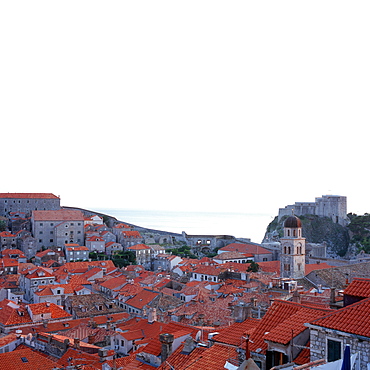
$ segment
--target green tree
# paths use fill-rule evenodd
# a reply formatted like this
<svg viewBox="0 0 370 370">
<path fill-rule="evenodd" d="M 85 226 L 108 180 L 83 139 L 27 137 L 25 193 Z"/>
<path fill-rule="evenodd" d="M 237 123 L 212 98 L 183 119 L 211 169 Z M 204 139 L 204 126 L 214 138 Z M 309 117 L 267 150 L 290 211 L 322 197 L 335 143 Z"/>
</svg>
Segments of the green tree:
<svg viewBox="0 0 370 370">
<path fill-rule="evenodd" d="M 134 252 L 130 251 L 118 251 L 112 256 L 112 260 L 113 262 L 116 266 L 121 268 L 121 267 L 129 265 L 136 264 L 136 256 Z"/>
<path fill-rule="evenodd" d="M 247 269 L 247 272 L 258 272 L 259 268 L 258 262 L 257 264 L 255 261 L 251 261 L 250 264 Z"/>
<path fill-rule="evenodd" d="M 7 224 L 5 220 L 0 220 L 0 232 L 5 231 L 7 227 Z"/>
</svg>

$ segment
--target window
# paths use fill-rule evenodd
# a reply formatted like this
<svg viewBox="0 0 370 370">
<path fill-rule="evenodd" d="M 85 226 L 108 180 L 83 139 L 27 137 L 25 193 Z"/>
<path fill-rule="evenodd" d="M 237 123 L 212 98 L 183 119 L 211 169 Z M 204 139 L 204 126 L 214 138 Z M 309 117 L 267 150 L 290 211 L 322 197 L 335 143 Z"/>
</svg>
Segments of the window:
<svg viewBox="0 0 370 370">
<path fill-rule="evenodd" d="M 40 223 L 40 226 L 43 226 L 43 223 Z"/>
<path fill-rule="evenodd" d="M 329 339 L 327 339 L 327 361 L 330 362 L 335 361 L 341 359 L 341 348 L 342 344 L 340 341 Z"/>
<path fill-rule="evenodd" d="M 53 231 L 50 231 L 50 234 L 53 234 Z"/>
<path fill-rule="evenodd" d="M 40 231 L 39 234 L 43 234 L 43 231 Z"/>
<path fill-rule="evenodd" d="M 50 226 L 54 226 L 54 223 L 50 223 Z"/>
<path fill-rule="evenodd" d="M 290 271 L 290 264 L 284 264 L 284 270 L 286 271 Z"/>
<path fill-rule="evenodd" d="M 53 239 L 50 239 L 50 243 L 53 243 Z"/>
</svg>

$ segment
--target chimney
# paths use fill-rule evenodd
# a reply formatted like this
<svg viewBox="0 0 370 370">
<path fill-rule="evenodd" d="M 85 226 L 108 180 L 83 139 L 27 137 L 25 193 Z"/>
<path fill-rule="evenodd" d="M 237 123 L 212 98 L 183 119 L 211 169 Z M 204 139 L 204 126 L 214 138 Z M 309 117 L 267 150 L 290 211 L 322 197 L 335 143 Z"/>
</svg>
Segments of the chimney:
<svg viewBox="0 0 370 370">
<path fill-rule="evenodd" d="M 106 361 L 107 355 L 108 355 L 108 351 L 107 350 L 99 349 L 98 352 L 98 354 L 100 358 L 100 362 L 102 362 Z"/>
<path fill-rule="evenodd" d="M 335 287 L 331 287 L 330 298 L 330 304 L 335 304 L 336 302 L 336 298 Z"/>
<path fill-rule="evenodd" d="M 257 298 L 253 297 L 251 299 L 251 305 L 252 307 L 256 307 L 257 305 Z"/>
<path fill-rule="evenodd" d="M 172 334 L 166 333 L 162 333 L 164 334 L 160 334 L 159 339 L 161 343 L 162 346 L 161 351 L 161 363 L 162 363 L 171 355 L 172 351 L 172 344 L 174 340 L 174 336 Z"/>
<path fill-rule="evenodd" d="M 80 339 L 78 338 L 74 338 L 74 348 L 79 349 L 80 349 Z"/>
<path fill-rule="evenodd" d="M 301 303 L 301 298 L 299 293 L 298 290 L 295 290 L 293 294 L 292 301 L 296 303 Z"/>
<path fill-rule="evenodd" d="M 249 335 L 245 334 L 244 333 L 244 338 L 246 341 L 246 359 L 247 361 L 250 357 L 249 341 Z"/>
<path fill-rule="evenodd" d="M 252 307 L 244 302 L 243 301 L 239 301 L 237 305 L 234 306 L 233 310 L 233 314 L 235 322 L 239 322 L 239 323 L 244 321 L 248 318 L 251 317 L 251 313 Z"/>
<path fill-rule="evenodd" d="M 157 321 L 157 319 L 156 308 L 149 308 L 148 313 L 148 323 L 152 324 L 153 322 Z"/>
<path fill-rule="evenodd" d="M 194 349 L 196 346 L 196 344 L 191 336 L 190 336 L 186 338 L 183 349 L 182 353 L 187 355 L 191 353 Z"/>
</svg>

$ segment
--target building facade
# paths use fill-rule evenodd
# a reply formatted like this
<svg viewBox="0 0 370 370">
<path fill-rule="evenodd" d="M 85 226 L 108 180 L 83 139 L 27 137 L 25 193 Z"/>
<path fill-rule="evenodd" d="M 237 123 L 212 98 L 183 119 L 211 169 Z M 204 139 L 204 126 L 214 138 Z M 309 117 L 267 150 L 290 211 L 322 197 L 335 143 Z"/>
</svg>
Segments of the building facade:
<svg viewBox="0 0 370 370">
<path fill-rule="evenodd" d="M 60 198 L 50 193 L 0 193 L 0 216 L 6 217 L 12 212 L 17 212 L 24 213 L 29 215 L 32 211 L 37 210 L 56 210 L 60 209 Z"/>
<path fill-rule="evenodd" d="M 33 211 L 31 219 L 33 236 L 35 237 L 38 248 L 55 246 L 64 247 L 65 244 L 77 244 L 82 245 L 84 241 L 84 216 L 82 212 L 77 210 L 73 210 L 59 209 L 61 210 L 49 211 Z"/>
</svg>

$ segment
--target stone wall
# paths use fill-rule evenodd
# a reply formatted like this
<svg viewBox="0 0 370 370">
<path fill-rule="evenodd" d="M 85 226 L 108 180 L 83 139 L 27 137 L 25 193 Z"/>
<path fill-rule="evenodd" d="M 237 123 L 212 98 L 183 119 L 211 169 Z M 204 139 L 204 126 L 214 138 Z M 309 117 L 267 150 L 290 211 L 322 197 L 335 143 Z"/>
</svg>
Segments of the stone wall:
<svg viewBox="0 0 370 370">
<path fill-rule="evenodd" d="M 342 355 L 347 344 L 350 345 L 352 355 L 359 352 L 359 358 L 357 357 L 357 361 L 360 370 L 368 370 L 367 366 L 370 362 L 370 338 L 356 336 L 351 334 L 328 329 L 319 327 L 321 328 L 310 328 L 310 361 L 314 361 L 322 358 L 327 359 L 327 340 L 330 339 L 341 342 Z"/>
<path fill-rule="evenodd" d="M 321 197 L 315 198 L 315 202 L 297 202 L 292 205 L 288 205 L 285 207 L 279 209 L 278 217 L 279 221 L 283 216 L 289 216 L 293 213 L 298 216 L 310 214 L 315 215 L 322 217 L 329 217 L 334 223 L 338 223 L 343 226 L 347 226 L 347 200 L 345 196 L 328 195 L 324 195 Z"/>
</svg>

